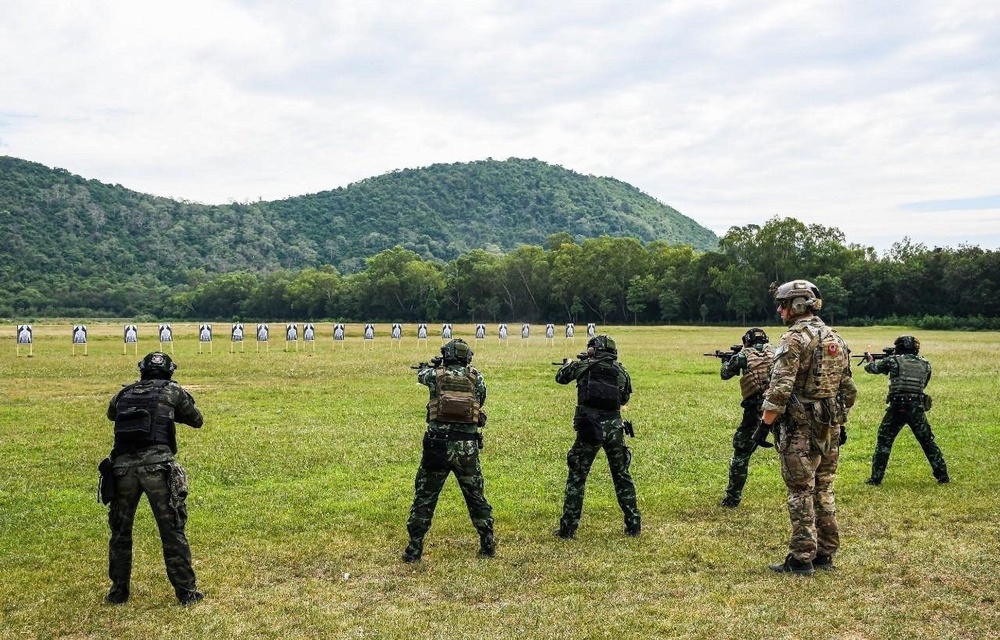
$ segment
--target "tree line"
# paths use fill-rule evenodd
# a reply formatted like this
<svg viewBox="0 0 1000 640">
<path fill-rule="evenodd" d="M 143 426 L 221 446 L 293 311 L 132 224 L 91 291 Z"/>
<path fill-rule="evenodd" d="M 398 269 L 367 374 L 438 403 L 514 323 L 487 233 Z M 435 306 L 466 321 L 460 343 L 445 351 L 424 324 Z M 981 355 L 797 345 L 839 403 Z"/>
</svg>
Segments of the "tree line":
<svg viewBox="0 0 1000 640">
<path fill-rule="evenodd" d="M 903 324 L 932 328 L 1000 329 L 1000 253 L 973 246 L 931 249 L 903 238 L 881 257 L 873 248 L 846 244 L 840 229 L 777 217 L 763 224 L 731 228 L 721 241 L 719 251 L 697 252 L 690 245 L 605 236 L 577 241 L 568 233 L 551 234 L 543 246 L 523 245 L 504 254 L 475 248 L 448 262 L 429 259 L 398 245 L 366 259 L 363 270 L 345 276 L 331 266 L 256 273 L 244 270 L 212 275 L 199 268 L 188 270 L 183 284 L 168 287 L 142 275 L 104 290 L 73 289 L 29 293 L 24 290 L 6 300 L 0 314 L 11 316 L 121 316 L 152 320 L 167 318 L 199 320 L 325 320 L 399 322 L 596 322 L 602 324 L 772 324 L 775 308 L 767 287 L 795 278 L 809 279 L 819 287 L 824 298 L 823 317 L 838 324 Z"/>
</svg>

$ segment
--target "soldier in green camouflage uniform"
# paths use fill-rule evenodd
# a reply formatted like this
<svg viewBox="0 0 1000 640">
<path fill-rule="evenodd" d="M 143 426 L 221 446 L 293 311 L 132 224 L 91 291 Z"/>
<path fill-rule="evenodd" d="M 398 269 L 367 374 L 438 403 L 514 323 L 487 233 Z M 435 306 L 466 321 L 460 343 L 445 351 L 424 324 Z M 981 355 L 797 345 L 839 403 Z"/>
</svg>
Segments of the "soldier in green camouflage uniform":
<svg viewBox="0 0 1000 640">
<path fill-rule="evenodd" d="M 867 353 L 866 372 L 874 374 L 885 374 L 889 376 L 889 392 L 886 400 L 888 406 L 878 429 L 877 442 L 872 462 L 871 476 L 865 483 L 878 486 L 882 482 L 895 438 L 904 425 L 909 425 L 931 466 L 933 474 L 939 483 L 948 483 L 950 479 L 943 455 L 935 440 L 925 412 L 927 397 L 924 392 L 931 377 L 931 364 L 919 354 L 920 343 L 914 336 L 904 335 L 896 339 L 893 354 L 876 361 Z"/>
<path fill-rule="evenodd" d="M 774 356 L 774 350 L 768 342 L 768 335 L 761 329 L 756 327 L 747 331 L 742 337 L 743 349 L 729 359 L 723 359 L 719 376 L 725 381 L 739 374 L 742 398 L 743 418 L 733 437 L 734 453 L 729 466 L 729 481 L 724 497 L 719 503 L 721 507 L 735 508 L 740 504 L 743 490 L 747 479 L 749 462 L 758 445 L 752 440 L 752 434 L 760 423 L 761 407 L 764 392 L 767 387 Z"/>
<path fill-rule="evenodd" d="M 618 502 L 624 514 L 625 534 L 638 537 L 641 531 L 641 515 L 638 508 L 634 483 L 629 471 L 632 455 L 624 440 L 624 426 L 619 409 L 628 403 L 632 393 L 630 376 L 624 366 L 618 362 L 616 344 L 610 336 L 599 335 L 589 339 L 587 355 L 578 360 L 564 362 L 555 375 L 556 382 L 564 385 L 576 380 L 578 400 L 574 417 L 575 440 L 567 456 L 568 473 L 562 518 L 555 535 L 564 538 L 574 538 L 581 517 L 587 476 L 598 452 L 603 448 L 607 457 Z"/>
<path fill-rule="evenodd" d="M 203 425 L 203 417 L 190 394 L 170 378 L 176 367 L 166 353 L 152 352 L 139 362 L 140 381 L 126 386 L 111 399 L 107 411 L 107 418 L 115 422 L 115 444 L 107 462 L 111 476 L 101 480 L 111 484 L 110 498 L 109 523 L 111 534 L 109 546 L 109 577 L 113 584 L 105 600 L 111 604 L 123 604 L 128 600 L 132 562 L 132 533 L 135 514 L 142 495 L 146 494 L 159 530 L 167 576 L 180 603 L 185 606 L 199 601 L 204 597 L 197 589 L 185 527 L 187 519 L 186 497 L 188 493 L 186 472 L 173 458 L 177 451 L 175 423 L 179 422 L 199 429 Z"/>
<path fill-rule="evenodd" d="M 806 280 L 795 280 L 777 287 L 774 295 L 782 321 L 788 326 L 775 351 L 774 367 L 763 404 L 762 426 L 755 432 L 754 439 L 760 446 L 773 446 L 765 440 L 772 428 L 778 428 L 777 446 L 782 474 L 788 493 L 787 505 L 791 523 L 789 552 L 783 563 L 769 566 L 772 571 L 811 575 L 816 567 L 832 570 L 834 556 L 839 547 L 839 528 L 836 516 L 833 483 L 839 459 L 839 446 L 846 442 L 846 424 L 848 412 L 856 401 L 856 388 L 851 375 L 848 347 L 841 337 L 812 312 L 822 308 L 822 299 L 817 287 Z"/>
<path fill-rule="evenodd" d="M 417 381 L 430 389 L 427 410 L 428 425 L 423 442 L 423 454 L 415 479 L 415 493 L 407 524 L 409 542 L 401 558 L 406 562 L 416 562 L 422 557 L 424 538 L 431 525 L 438 498 L 449 473 L 453 473 L 463 493 L 471 520 L 480 538 L 479 557 L 494 557 L 496 549 L 492 508 L 484 496 L 484 482 L 479 457 L 482 440 L 480 430 L 485 424 L 485 413 L 480 409 L 486 400 L 487 390 L 482 374 L 470 365 L 474 352 L 462 339 L 453 339 L 441 347 L 442 360 L 434 364 L 422 364 L 417 373 Z"/>
</svg>

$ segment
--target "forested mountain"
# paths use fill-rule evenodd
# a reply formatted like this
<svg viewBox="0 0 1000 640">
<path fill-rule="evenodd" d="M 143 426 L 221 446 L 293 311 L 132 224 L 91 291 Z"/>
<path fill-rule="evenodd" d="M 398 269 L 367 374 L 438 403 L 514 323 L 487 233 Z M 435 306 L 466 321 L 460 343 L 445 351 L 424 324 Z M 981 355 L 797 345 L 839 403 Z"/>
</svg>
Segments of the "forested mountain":
<svg viewBox="0 0 1000 640">
<path fill-rule="evenodd" d="M 401 246 L 428 260 L 447 261 L 476 248 L 503 253 L 525 244 L 542 245 L 551 234 L 568 233 L 575 241 L 606 235 L 689 244 L 700 250 L 715 249 L 719 240 L 711 231 L 625 183 L 609 178 L 586 176 L 536 160 L 479 161 L 402 170 L 329 191 L 270 202 L 206 205 L 155 197 L 11 157 L 0 157 L 0 276 L 5 281 L 54 291 L 141 279 L 148 284 L 176 285 L 184 282 L 192 268 L 215 274 L 240 270 L 258 273 L 332 265 L 344 274 L 362 270 L 365 259 L 387 248 Z"/>
</svg>

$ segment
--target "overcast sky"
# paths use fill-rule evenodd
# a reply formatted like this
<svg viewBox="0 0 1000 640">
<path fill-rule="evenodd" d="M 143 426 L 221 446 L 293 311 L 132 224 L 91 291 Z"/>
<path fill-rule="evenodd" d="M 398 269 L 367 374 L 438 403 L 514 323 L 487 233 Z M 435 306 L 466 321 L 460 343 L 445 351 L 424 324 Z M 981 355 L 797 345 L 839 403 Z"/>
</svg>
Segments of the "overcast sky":
<svg viewBox="0 0 1000 640">
<path fill-rule="evenodd" d="M 785 0 L 749 1 L 707 0 L 495 0 L 278 0 L 141 2 L 134 0 L 0 0 L 0 152 L 139 191 L 211 204 L 286 197 L 327 190 L 397 169 L 485 159 L 535 158 L 585 174 L 617 177 L 717 232 L 785 215 L 842 229 L 848 241 L 884 250 L 905 236 L 929 246 L 1000 248 L 1000 3 L 995 0 Z"/>
</svg>

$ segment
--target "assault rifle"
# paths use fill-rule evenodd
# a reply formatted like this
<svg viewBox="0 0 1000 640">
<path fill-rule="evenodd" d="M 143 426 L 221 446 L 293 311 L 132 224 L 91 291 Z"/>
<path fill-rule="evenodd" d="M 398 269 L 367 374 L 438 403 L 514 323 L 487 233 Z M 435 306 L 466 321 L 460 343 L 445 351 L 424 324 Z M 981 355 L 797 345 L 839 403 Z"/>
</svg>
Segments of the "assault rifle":
<svg viewBox="0 0 1000 640">
<path fill-rule="evenodd" d="M 443 356 L 436 356 L 429 362 L 421 362 L 415 365 L 411 365 L 410 368 L 416 370 L 420 370 L 426 368 L 437 368 L 442 364 L 443 360 Z"/>
<path fill-rule="evenodd" d="M 709 357 L 713 357 L 721 359 L 723 362 L 727 362 L 744 348 L 742 345 L 732 345 L 729 351 L 715 350 L 715 353 L 705 353 L 704 356 Z"/>
<path fill-rule="evenodd" d="M 551 364 L 555 366 L 562 366 L 571 362 L 571 359 L 565 358 L 562 362 L 552 362 Z M 582 352 L 577 355 L 577 359 L 581 360 L 585 360 L 589 358 L 589 354 L 586 352 Z"/>
<path fill-rule="evenodd" d="M 852 355 L 851 357 L 860 359 L 856 364 L 856 366 L 860 366 L 870 355 L 872 360 L 879 360 L 891 355 L 894 355 L 895 349 L 894 347 L 884 347 L 881 353 L 871 353 L 867 351 L 861 355 Z"/>
</svg>

